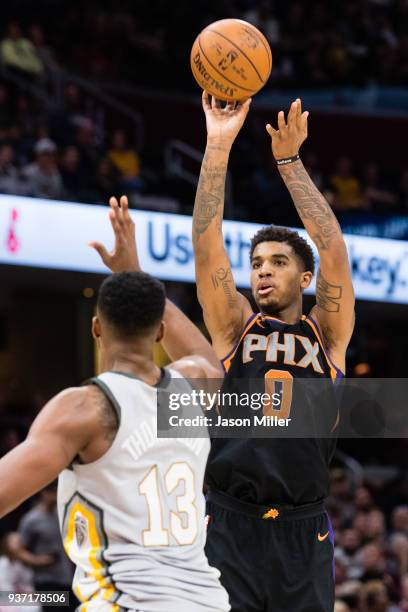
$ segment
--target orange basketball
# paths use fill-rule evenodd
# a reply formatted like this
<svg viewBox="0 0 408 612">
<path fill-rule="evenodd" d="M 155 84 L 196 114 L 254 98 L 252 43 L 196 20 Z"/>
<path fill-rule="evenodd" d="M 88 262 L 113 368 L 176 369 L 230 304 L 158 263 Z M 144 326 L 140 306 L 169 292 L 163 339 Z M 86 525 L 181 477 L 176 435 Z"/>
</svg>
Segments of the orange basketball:
<svg viewBox="0 0 408 612">
<path fill-rule="evenodd" d="M 253 96 L 264 86 L 270 75 L 272 67 L 272 55 L 270 47 L 266 39 L 260 31 L 249 23 L 238 19 L 224 19 L 215 22 L 206 27 L 198 36 L 193 45 L 191 53 L 191 66 L 194 77 L 200 86 L 210 94 L 221 100 L 239 100 Z"/>
</svg>

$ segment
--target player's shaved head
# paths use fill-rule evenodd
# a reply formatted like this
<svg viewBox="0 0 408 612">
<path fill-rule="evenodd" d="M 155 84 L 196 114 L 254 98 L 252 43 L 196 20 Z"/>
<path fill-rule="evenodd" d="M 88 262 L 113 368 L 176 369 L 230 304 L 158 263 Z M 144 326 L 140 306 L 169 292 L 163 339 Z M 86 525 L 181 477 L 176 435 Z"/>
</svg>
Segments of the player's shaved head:
<svg viewBox="0 0 408 612">
<path fill-rule="evenodd" d="M 160 323 L 163 317 L 166 297 L 163 284 L 158 280 L 144 272 L 125 272 L 113 274 L 104 280 L 99 290 L 97 304 L 98 313 L 102 320 L 109 325 L 116 335 L 125 338 L 129 336 L 141 336 L 156 328 Z"/>
</svg>

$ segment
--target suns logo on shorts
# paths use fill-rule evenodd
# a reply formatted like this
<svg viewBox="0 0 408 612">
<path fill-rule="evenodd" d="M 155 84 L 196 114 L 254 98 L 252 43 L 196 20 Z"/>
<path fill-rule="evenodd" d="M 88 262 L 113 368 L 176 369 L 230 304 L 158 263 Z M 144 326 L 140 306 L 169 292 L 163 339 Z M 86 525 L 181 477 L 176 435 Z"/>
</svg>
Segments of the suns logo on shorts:
<svg viewBox="0 0 408 612">
<path fill-rule="evenodd" d="M 272 508 L 261 517 L 264 519 L 268 519 L 270 518 L 275 519 L 279 516 L 279 512 L 276 508 Z"/>
</svg>

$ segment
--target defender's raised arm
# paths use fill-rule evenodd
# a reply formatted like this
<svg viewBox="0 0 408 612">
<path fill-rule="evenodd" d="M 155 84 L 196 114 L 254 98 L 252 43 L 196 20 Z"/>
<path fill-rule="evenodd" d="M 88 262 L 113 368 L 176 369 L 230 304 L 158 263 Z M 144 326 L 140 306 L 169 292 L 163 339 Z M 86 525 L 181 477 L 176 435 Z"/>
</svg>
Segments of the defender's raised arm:
<svg viewBox="0 0 408 612">
<path fill-rule="evenodd" d="M 345 368 L 345 351 L 351 337 L 354 325 L 354 292 L 346 245 L 338 222 L 329 204 L 314 184 L 298 156 L 300 147 L 307 137 L 308 112 L 302 112 L 301 101 L 298 99 L 292 103 L 286 122 L 283 110 L 278 113 L 278 131 L 268 124 L 266 128 L 272 139 L 272 152 L 278 164 L 279 171 L 290 193 L 296 208 L 308 234 L 315 244 L 319 254 L 320 262 L 316 285 L 316 303 L 311 313 L 317 320 L 330 355 L 334 363 L 344 372 Z"/>
<path fill-rule="evenodd" d="M 212 339 L 214 349 L 220 358 L 225 356 L 234 345 L 245 321 L 252 313 L 252 308 L 244 296 L 237 291 L 233 277 L 227 253 L 225 249 L 222 231 L 226 177 L 229 154 L 233 143 L 246 118 L 251 100 L 241 103 L 228 103 L 223 109 L 220 102 L 214 99 L 210 103 L 208 94 L 203 92 L 203 108 L 206 116 L 207 134 L 207 145 L 202 164 L 193 213 L 193 240 L 198 298 L 203 309 L 204 319 Z"/>
<path fill-rule="evenodd" d="M 216 378 L 222 376 L 220 364 L 210 343 L 197 326 L 174 304 L 167 298 L 164 316 L 164 331 L 161 344 L 173 363 L 182 361 L 183 365 L 190 363 L 190 367 L 185 370 L 186 375 L 200 377 L 212 377 Z M 111 197 L 109 202 L 110 206 L 109 217 L 115 237 L 114 248 L 110 253 L 103 244 L 94 241 L 88 244 L 97 251 L 105 265 L 113 272 L 141 271 L 136 241 L 135 225 L 129 213 L 127 196 L 122 196 L 119 202 L 115 197 Z M 197 364 L 195 368 L 192 364 Z"/>
</svg>

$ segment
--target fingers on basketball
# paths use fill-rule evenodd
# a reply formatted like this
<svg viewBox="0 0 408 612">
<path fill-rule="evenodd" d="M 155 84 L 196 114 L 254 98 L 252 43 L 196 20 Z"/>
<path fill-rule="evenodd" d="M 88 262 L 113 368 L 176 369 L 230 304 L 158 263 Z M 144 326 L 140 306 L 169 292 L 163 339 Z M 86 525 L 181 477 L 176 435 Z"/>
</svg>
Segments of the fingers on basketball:
<svg viewBox="0 0 408 612">
<path fill-rule="evenodd" d="M 220 99 L 219 101 L 215 96 L 212 96 L 211 105 L 212 110 L 218 110 L 222 108 L 221 103 Z"/>
<path fill-rule="evenodd" d="M 242 112 L 246 114 L 245 115 L 248 113 L 250 106 L 252 102 L 252 98 L 248 98 L 239 102 L 239 107 L 242 108 Z"/>
<path fill-rule="evenodd" d="M 211 110 L 211 107 L 209 99 L 209 95 L 207 91 L 203 90 L 202 97 L 202 102 L 203 108 L 205 112 Z"/>
</svg>

